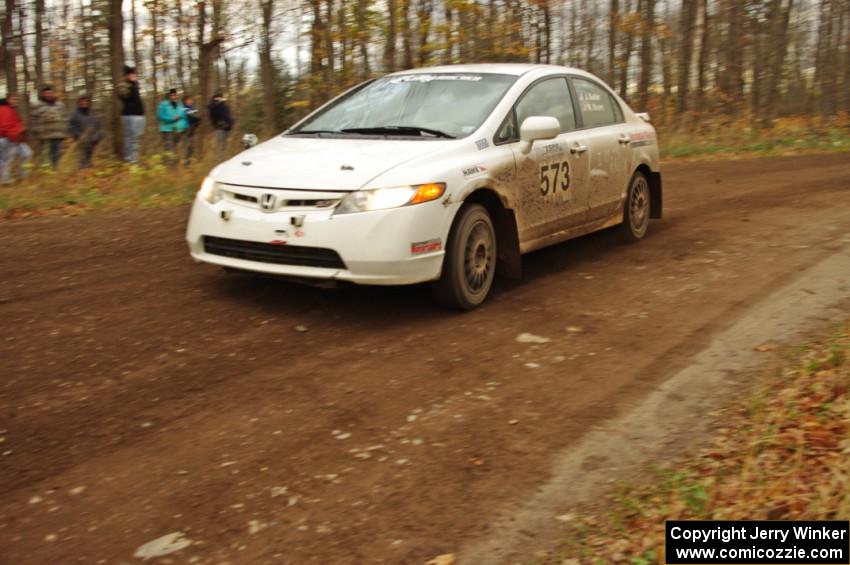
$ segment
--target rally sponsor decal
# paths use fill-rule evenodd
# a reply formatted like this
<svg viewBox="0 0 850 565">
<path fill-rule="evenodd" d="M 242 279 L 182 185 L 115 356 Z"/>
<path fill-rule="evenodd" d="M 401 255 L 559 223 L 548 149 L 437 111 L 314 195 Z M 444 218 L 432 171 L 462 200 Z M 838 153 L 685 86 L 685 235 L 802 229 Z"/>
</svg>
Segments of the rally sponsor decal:
<svg viewBox="0 0 850 565">
<path fill-rule="evenodd" d="M 484 165 L 480 164 L 470 167 L 468 167 L 462 170 L 464 177 L 468 177 L 476 175 L 484 172 L 488 169 Z"/>
<path fill-rule="evenodd" d="M 635 147 L 647 146 L 656 144 L 656 134 L 653 132 L 632 132 L 629 137 L 630 137 L 630 146 L 634 148 Z"/>
<path fill-rule="evenodd" d="M 537 157 L 540 159 L 548 159 L 561 154 L 564 153 L 564 148 L 562 144 L 558 142 L 554 142 L 539 146 L 537 150 Z"/>
<path fill-rule="evenodd" d="M 475 144 L 478 150 L 483 150 L 489 147 L 489 143 L 487 139 L 483 138 L 476 141 L 475 140 Z"/>
<path fill-rule="evenodd" d="M 420 242 L 411 243 L 411 255 L 417 255 L 439 251 L 442 249 L 442 241 L 438 238 Z"/>
</svg>

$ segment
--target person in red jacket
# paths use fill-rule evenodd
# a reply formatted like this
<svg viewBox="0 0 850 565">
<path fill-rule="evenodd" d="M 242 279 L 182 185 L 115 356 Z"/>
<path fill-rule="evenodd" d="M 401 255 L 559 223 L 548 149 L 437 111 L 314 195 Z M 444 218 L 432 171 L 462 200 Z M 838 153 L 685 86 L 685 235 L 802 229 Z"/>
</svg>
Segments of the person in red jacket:
<svg viewBox="0 0 850 565">
<path fill-rule="evenodd" d="M 18 175 L 22 178 L 26 175 L 23 166 L 32 156 L 32 151 L 26 143 L 26 130 L 16 108 L 18 99 L 17 94 L 9 93 L 5 99 L 0 99 L 0 183 L 9 185 L 12 181 L 12 165 L 16 162 Z"/>
</svg>

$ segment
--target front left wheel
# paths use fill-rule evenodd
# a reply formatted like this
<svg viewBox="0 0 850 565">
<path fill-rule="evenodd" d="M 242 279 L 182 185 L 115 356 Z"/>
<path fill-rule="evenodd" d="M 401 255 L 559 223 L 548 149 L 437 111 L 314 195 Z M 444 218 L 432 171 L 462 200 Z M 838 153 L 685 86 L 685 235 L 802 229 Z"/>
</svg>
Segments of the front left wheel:
<svg viewBox="0 0 850 565">
<path fill-rule="evenodd" d="M 491 289 L 496 272 L 497 244 L 494 226 L 486 208 L 478 204 L 468 204 L 461 209 L 452 227 L 447 244 L 442 273 L 434 288 L 436 299 L 446 306 L 464 310 L 471 310 L 483 303 Z"/>
</svg>

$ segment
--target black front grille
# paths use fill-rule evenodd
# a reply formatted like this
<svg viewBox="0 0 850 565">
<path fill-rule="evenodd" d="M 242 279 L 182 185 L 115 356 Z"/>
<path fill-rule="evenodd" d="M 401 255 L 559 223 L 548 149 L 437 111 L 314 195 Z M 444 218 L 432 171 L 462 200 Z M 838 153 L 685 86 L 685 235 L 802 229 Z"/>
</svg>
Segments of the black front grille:
<svg viewBox="0 0 850 565">
<path fill-rule="evenodd" d="M 340 269 L 346 269 L 346 266 L 336 251 L 330 249 L 283 244 L 279 245 L 252 241 L 237 240 L 211 236 L 203 236 L 204 248 L 207 253 L 233 258 L 266 263 Z"/>
</svg>

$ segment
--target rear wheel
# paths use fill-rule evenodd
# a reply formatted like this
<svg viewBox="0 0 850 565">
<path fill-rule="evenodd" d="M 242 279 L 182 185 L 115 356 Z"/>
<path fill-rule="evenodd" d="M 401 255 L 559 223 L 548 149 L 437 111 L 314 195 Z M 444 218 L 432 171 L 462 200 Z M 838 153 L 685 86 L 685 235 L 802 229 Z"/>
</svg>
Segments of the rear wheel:
<svg viewBox="0 0 850 565">
<path fill-rule="evenodd" d="M 649 183 L 644 173 L 639 171 L 631 178 L 625 203 L 623 222 L 620 227 L 622 238 L 627 242 L 634 242 L 643 238 L 647 234 L 650 218 L 650 190 Z"/>
<path fill-rule="evenodd" d="M 486 209 L 477 203 L 462 207 L 452 227 L 447 243 L 442 274 L 434 287 L 436 299 L 446 306 L 466 310 L 470 310 L 480 305 L 486 298 L 491 288 L 495 274 L 497 252 L 495 230 L 491 219 Z"/>
</svg>

